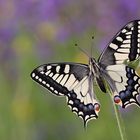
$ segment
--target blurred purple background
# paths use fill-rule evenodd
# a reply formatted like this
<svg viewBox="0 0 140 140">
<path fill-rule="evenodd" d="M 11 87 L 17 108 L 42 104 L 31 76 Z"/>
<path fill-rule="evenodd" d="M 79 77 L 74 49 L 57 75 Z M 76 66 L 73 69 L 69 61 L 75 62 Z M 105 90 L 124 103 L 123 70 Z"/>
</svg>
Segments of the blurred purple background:
<svg viewBox="0 0 140 140">
<path fill-rule="evenodd" d="M 22 140 L 32 140 L 61 139 L 74 140 L 81 139 L 79 140 L 92 139 L 118 139 L 120 138 L 110 102 L 107 96 L 97 93 L 102 104 L 102 110 L 98 121 L 91 121 L 87 133 L 83 132 L 81 121 L 67 109 L 64 100 L 57 99 L 49 94 L 45 95 L 42 93 L 48 92 L 32 82 L 29 76 L 33 68 L 43 63 L 62 61 L 82 62 L 86 63 L 88 58 L 83 54 L 78 49 L 74 48 L 74 44 L 78 43 L 80 47 L 90 52 L 91 43 L 93 47 L 93 55 L 97 58 L 102 51 L 107 45 L 113 36 L 128 22 L 135 19 L 140 19 L 140 0 L 119 0 L 115 1 L 111 0 L 103 1 L 105 0 L 88 0 L 84 1 L 78 0 L 6 0 L 0 0 L 0 139 L 5 140 L 13 140 L 17 139 Z M 132 139 L 139 140 L 139 128 L 140 114 L 138 109 L 135 107 L 126 116 L 124 112 L 124 121 L 126 128 L 128 139 Z M 90 40 L 92 36 L 94 36 L 94 41 Z"/>
</svg>

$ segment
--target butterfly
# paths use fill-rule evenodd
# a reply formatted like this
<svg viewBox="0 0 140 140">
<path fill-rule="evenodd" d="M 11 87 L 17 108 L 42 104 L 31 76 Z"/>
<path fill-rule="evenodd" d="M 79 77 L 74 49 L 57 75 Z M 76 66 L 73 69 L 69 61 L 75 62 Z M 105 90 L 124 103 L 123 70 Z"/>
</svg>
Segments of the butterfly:
<svg viewBox="0 0 140 140">
<path fill-rule="evenodd" d="M 89 58 L 89 64 L 73 63 L 50 63 L 42 65 L 34 69 L 31 73 L 31 78 L 38 83 L 49 90 L 51 92 L 58 96 L 65 96 L 67 100 L 67 105 L 71 107 L 72 112 L 75 112 L 78 116 L 82 118 L 85 124 L 91 119 L 97 119 L 100 109 L 100 105 L 98 100 L 95 94 L 93 88 L 93 84 L 95 80 L 101 90 L 106 93 L 107 89 L 105 82 L 107 83 L 111 92 L 114 102 L 124 108 L 132 104 L 140 105 L 137 98 L 140 92 L 140 78 L 135 69 L 124 63 L 124 61 L 131 62 L 138 59 L 140 55 L 140 20 L 135 20 L 126 24 L 114 37 L 105 49 L 100 56 L 97 61 L 93 58 Z"/>
</svg>

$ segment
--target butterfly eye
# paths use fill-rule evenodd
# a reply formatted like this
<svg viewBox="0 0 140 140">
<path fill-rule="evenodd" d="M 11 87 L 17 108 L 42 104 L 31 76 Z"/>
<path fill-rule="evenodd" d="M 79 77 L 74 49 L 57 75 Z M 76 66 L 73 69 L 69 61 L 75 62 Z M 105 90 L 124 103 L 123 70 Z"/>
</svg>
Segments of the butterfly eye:
<svg viewBox="0 0 140 140">
<path fill-rule="evenodd" d="M 95 111 L 98 112 L 100 111 L 100 106 L 97 102 L 94 106 Z"/>
<path fill-rule="evenodd" d="M 120 104 L 121 102 L 121 100 L 119 96 L 117 95 L 115 96 L 114 97 L 114 101 L 116 104 Z"/>
</svg>

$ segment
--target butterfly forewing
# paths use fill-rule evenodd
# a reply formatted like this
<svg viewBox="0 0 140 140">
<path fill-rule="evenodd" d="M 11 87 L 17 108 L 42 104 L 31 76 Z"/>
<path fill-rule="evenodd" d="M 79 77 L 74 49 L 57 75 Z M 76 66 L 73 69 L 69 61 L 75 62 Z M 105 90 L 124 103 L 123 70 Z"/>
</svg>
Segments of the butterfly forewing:
<svg viewBox="0 0 140 140">
<path fill-rule="evenodd" d="M 88 76 L 89 70 L 87 65 L 75 64 L 67 64 L 61 63 L 55 64 L 57 63 L 53 63 L 51 64 L 46 64 L 42 65 L 35 69 L 34 70 L 31 74 L 31 76 L 33 79 L 34 80 L 40 84 L 45 87 L 52 92 L 57 95 L 65 95 L 65 89 L 69 90 L 69 91 L 73 89 L 73 87 L 77 85 L 87 74 Z"/>
<path fill-rule="evenodd" d="M 98 117 L 99 105 L 94 96 L 92 84 L 94 83 L 90 80 L 93 79 L 92 75 L 89 75 L 90 71 L 88 65 L 81 64 L 75 63 L 50 63 L 52 64 L 48 64 L 42 65 L 35 69 L 33 71 L 31 74 L 32 79 L 56 95 L 60 96 L 62 95 L 66 96 L 67 100 L 67 104 L 69 105 L 73 112 L 74 112 L 84 120 L 84 123 L 86 123 L 89 119 L 96 118 Z"/>
<path fill-rule="evenodd" d="M 105 67 L 107 67 L 105 66 L 116 64 L 122 64 L 125 60 L 132 61 L 138 58 L 139 58 L 140 50 L 140 21 L 136 20 L 129 23 L 122 28 L 111 41 L 107 47 L 101 55 L 98 61 L 103 64 L 101 65 Z"/>
<path fill-rule="evenodd" d="M 129 67 L 124 64 L 124 61 L 127 60 L 128 62 L 133 61 L 139 58 L 140 54 L 140 21 L 136 20 L 129 23 L 120 30 L 112 40 L 104 51 L 101 55 L 98 61 L 99 64 L 101 68 L 105 69 L 104 71 L 108 76 L 105 75 L 106 79 L 108 82 L 111 89 L 114 94 L 114 101 L 119 104 L 124 108 L 129 105 L 133 103 L 139 105 L 139 104 L 136 97 L 140 93 L 139 86 L 140 88 L 140 83 L 138 74 L 136 73 L 134 69 Z"/>
</svg>

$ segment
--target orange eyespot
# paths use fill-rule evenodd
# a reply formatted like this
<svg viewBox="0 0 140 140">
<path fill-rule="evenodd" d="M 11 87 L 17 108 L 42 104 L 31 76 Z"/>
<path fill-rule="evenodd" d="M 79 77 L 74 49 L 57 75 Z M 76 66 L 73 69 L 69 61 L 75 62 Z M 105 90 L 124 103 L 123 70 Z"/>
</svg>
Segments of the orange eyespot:
<svg viewBox="0 0 140 140">
<path fill-rule="evenodd" d="M 95 111 L 99 112 L 100 110 L 100 106 L 97 102 L 94 106 Z"/>
<path fill-rule="evenodd" d="M 120 104 L 121 102 L 121 100 L 119 96 L 115 96 L 114 98 L 114 102 L 117 104 Z"/>
</svg>

